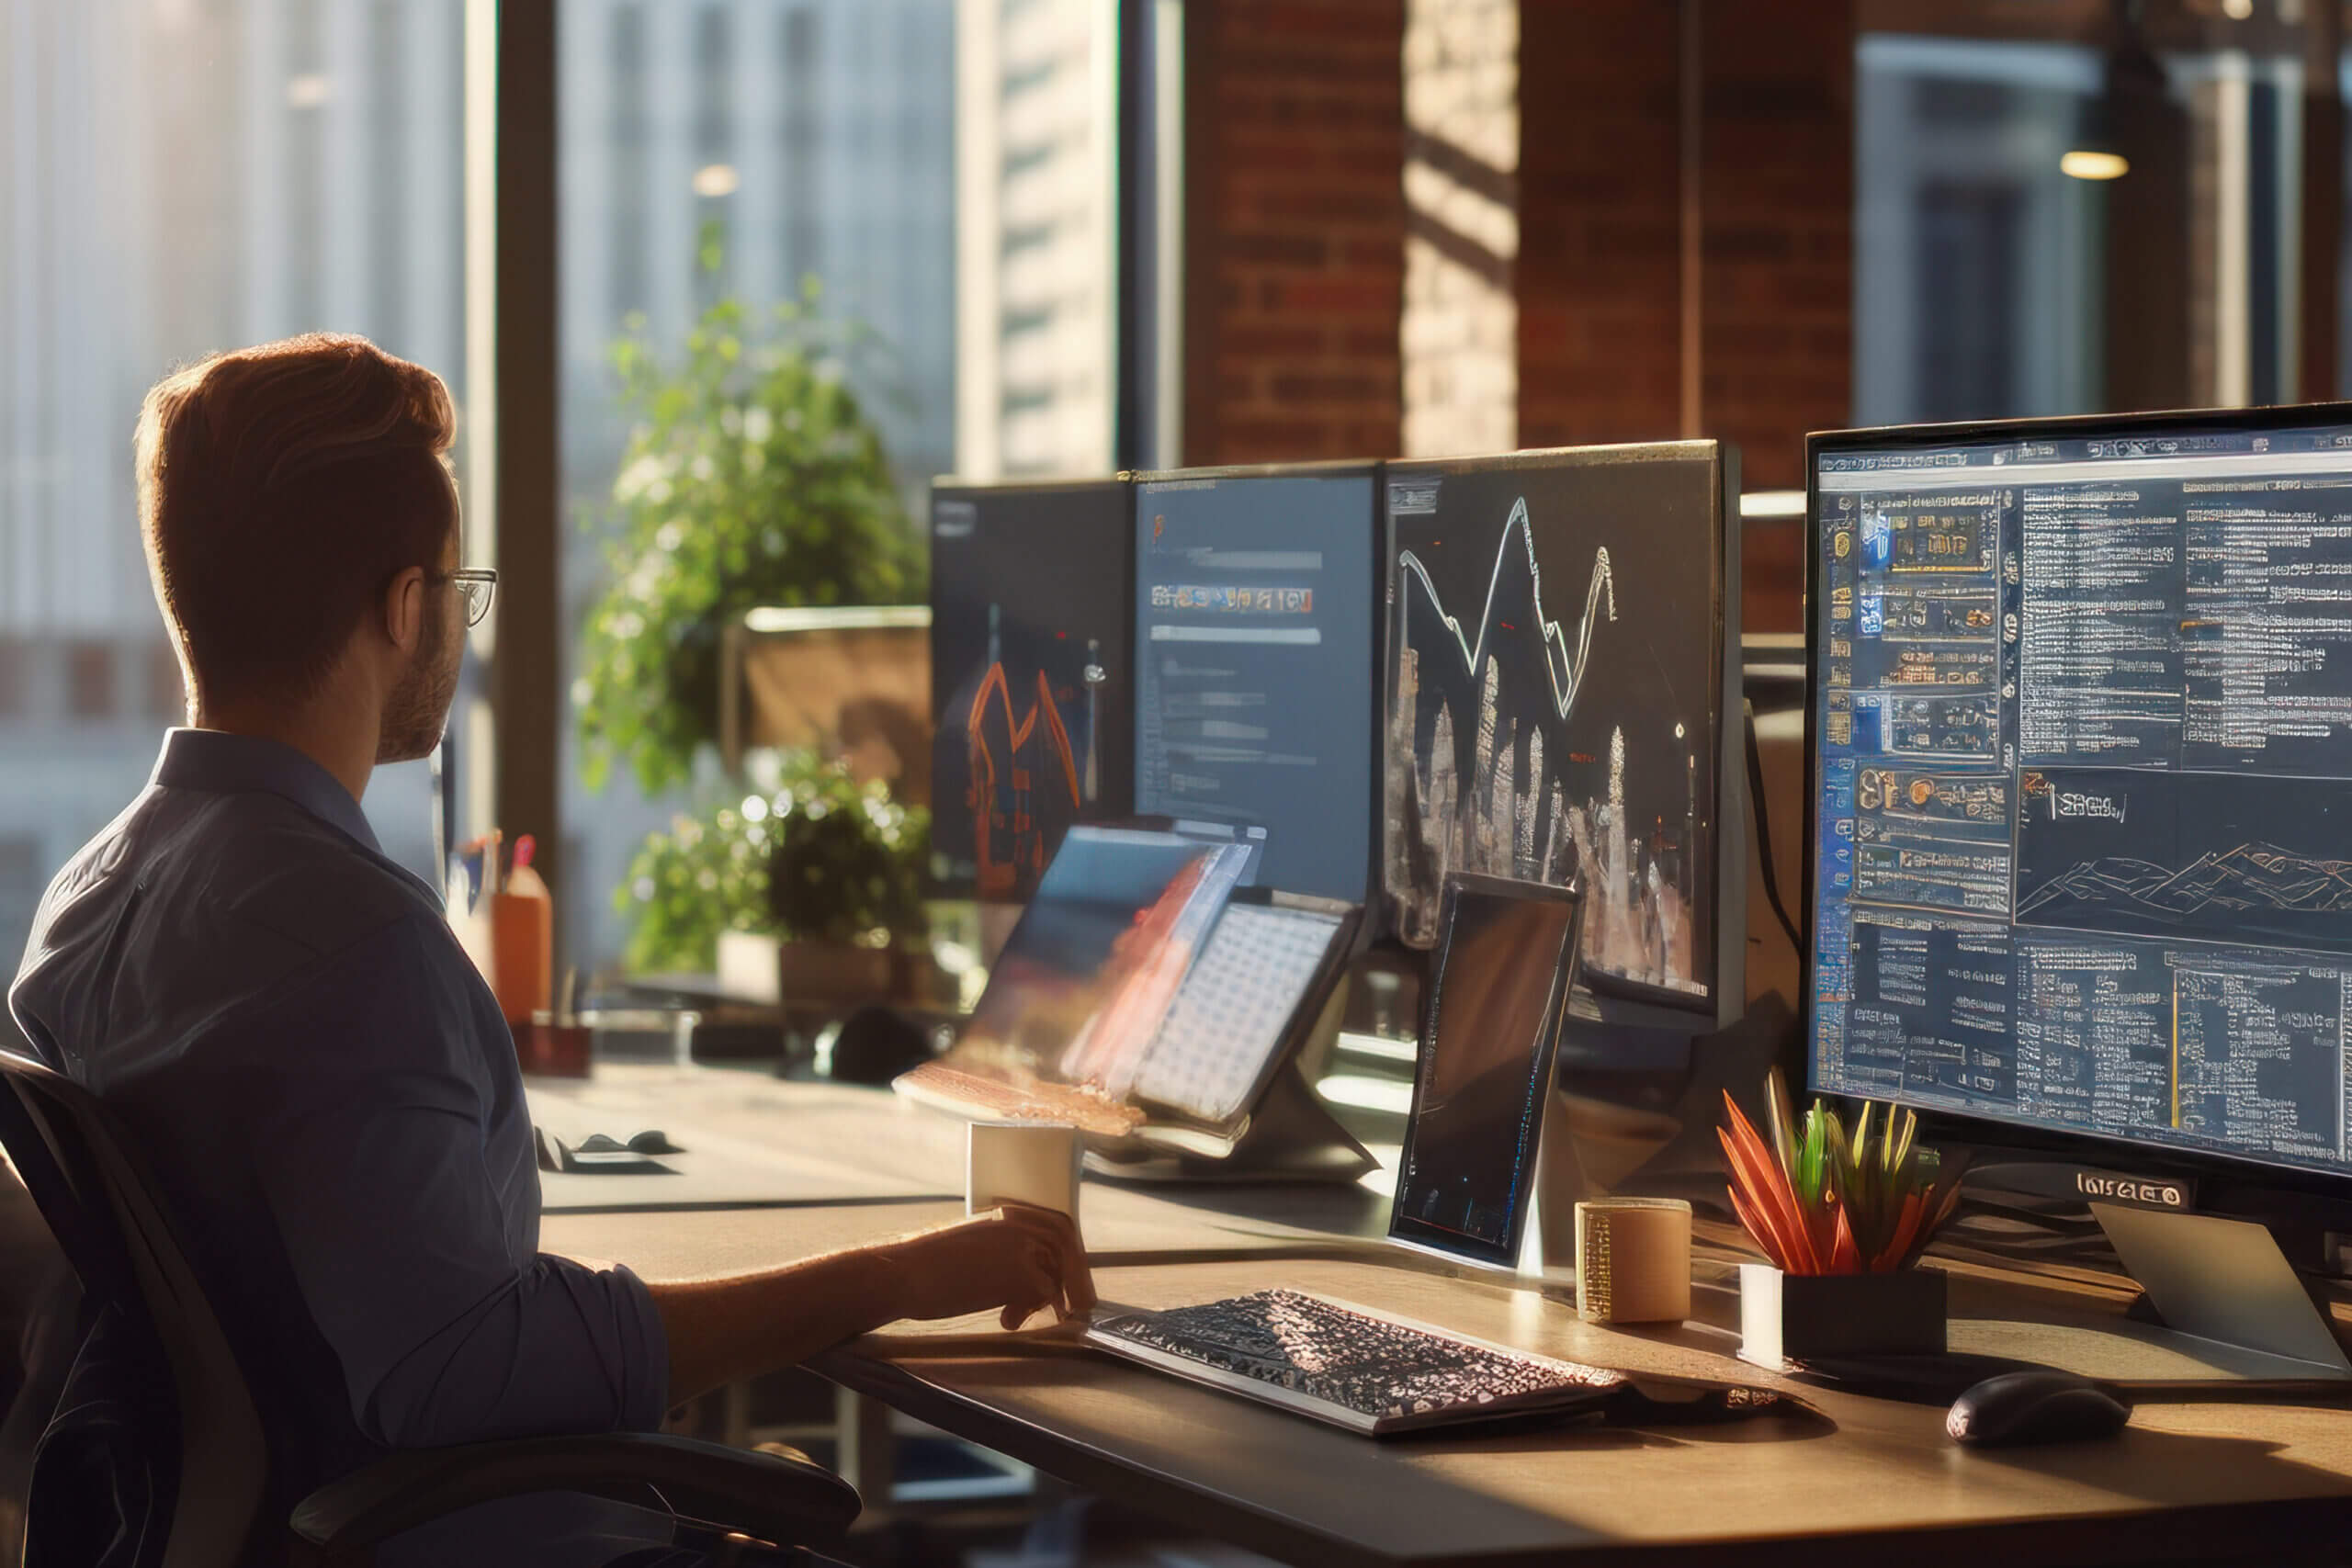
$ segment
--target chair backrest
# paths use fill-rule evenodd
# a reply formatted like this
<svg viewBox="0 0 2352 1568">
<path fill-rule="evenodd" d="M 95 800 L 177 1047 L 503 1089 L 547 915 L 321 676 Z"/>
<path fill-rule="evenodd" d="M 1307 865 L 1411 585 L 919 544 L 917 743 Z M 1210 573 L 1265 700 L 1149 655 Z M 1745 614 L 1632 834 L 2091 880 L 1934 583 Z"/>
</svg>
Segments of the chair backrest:
<svg viewBox="0 0 2352 1568">
<path fill-rule="evenodd" d="M 157 1189 L 117 1121 L 87 1090 L 43 1065 L 0 1051 L 0 1140 L 93 1303 L 107 1305 L 150 1329 L 172 1368 L 179 1421 L 178 1480 L 161 1568 L 229 1568 L 243 1557 L 266 1483 L 268 1458 L 261 1420 L 229 1342 L 156 1198 Z"/>
</svg>

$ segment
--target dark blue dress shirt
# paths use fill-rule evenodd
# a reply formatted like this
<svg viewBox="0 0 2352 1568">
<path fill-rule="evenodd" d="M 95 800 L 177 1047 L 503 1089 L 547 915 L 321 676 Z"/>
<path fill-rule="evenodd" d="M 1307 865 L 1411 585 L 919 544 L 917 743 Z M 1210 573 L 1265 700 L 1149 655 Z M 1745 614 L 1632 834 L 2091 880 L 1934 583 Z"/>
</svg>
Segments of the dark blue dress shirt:
<svg viewBox="0 0 2352 1568">
<path fill-rule="evenodd" d="M 624 1269 L 594 1269 L 538 1252 L 539 1193 L 532 1134 L 513 1042 L 492 996 L 458 944 L 433 889 L 383 856 L 356 802 L 328 772 L 292 748 L 254 738 L 182 728 L 169 733 L 149 787 L 62 872 L 42 900 L 9 1005 L 37 1052 L 109 1104 L 141 1142 L 257 1391 L 281 1491 L 300 1492 L 392 1450 L 548 1434 L 657 1428 L 666 1405 L 667 1348 L 661 1319 L 644 1286 Z M 499 1561 L 582 1561 L 582 1553 L 514 1552 L 511 1537 Z"/>
</svg>

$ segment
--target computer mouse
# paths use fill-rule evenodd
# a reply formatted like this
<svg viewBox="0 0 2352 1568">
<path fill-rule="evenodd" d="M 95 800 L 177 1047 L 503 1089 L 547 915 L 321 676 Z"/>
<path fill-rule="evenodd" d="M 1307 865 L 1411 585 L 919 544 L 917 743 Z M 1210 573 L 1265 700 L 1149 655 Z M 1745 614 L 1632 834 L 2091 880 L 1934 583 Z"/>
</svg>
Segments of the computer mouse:
<svg viewBox="0 0 2352 1568">
<path fill-rule="evenodd" d="M 673 1143 L 662 1130 L 650 1129 L 635 1134 L 627 1140 L 627 1146 L 629 1150 L 644 1156 L 674 1155 L 685 1152 L 682 1147 Z"/>
<path fill-rule="evenodd" d="M 1945 1429 L 1954 1440 L 1972 1447 L 2000 1448 L 2111 1438 L 2119 1435 L 2130 1418 L 2130 1407 L 2110 1390 L 2088 1379 L 2053 1369 L 2008 1372 L 1990 1378 L 1965 1391 L 1950 1407 Z"/>
</svg>

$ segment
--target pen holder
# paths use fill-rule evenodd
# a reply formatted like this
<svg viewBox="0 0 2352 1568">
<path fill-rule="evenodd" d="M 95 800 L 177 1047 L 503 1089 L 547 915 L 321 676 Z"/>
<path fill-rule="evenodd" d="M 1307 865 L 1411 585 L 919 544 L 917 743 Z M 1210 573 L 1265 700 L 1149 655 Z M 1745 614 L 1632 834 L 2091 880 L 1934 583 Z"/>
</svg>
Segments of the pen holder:
<svg viewBox="0 0 2352 1568">
<path fill-rule="evenodd" d="M 511 1025 L 522 1070 L 526 1074 L 546 1077 L 586 1077 L 592 1074 L 591 1027 L 581 1023 L 560 1023 L 552 1013 L 541 1013 L 531 1020 Z"/>
<path fill-rule="evenodd" d="M 1740 1265 L 1741 1359 L 1778 1370 L 1785 1361 L 1818 1357 L 1941 1354 L 1946 1348 L 1946 1277 L 1940 1269 L 1920 1268 L 1862 1274 L 1795 1276 L 1763 1263 Z"/>
<path fill-rule="evenodd" d="M 488 950 L 490 963 L 485 974 L 504 1018 L 518 1030 L 527 1026 L 535 1014 L 546 1012 L 552 1007 L 552 901 L 543 897 L 500 892 L 489 897 Z"/>
</svg>

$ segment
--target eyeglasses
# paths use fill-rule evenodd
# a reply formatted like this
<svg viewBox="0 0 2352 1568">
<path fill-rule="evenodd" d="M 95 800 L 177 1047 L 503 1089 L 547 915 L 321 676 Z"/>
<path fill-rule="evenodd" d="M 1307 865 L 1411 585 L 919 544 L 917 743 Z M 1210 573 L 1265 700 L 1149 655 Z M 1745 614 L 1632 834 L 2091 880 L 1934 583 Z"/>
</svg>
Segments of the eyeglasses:
<svg viewBox="0 0 2352 1568">
<path fill-rule="evenodd" d="M 456 583 L 465 606 L 466 625 L 469 627 L 478 626 L 486 616 L 492 605 L 499 573 L 494 569 L 465 569 L 447 573 L 431 573 L 431 581 L 450 581 Z"/>
</svg>

